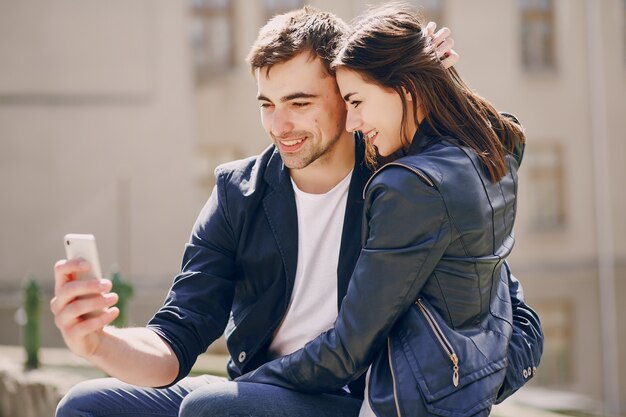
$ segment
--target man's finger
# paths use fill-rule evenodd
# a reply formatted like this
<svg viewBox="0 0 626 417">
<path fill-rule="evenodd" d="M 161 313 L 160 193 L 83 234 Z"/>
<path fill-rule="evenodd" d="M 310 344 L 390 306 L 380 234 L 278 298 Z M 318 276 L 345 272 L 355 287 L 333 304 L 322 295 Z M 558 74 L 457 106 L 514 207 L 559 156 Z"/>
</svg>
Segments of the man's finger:
<svg viewBox="0 0 626 417">
<path fill-rule="evenodd" d="M 447 53 L 451 51 L 454 46 L 454 40 L 451 38 L 447 38 L 446 40 L 437 46 L 435 50 L 438 57 L 444 57 L 448 54 Z"/>
<path fill-rule="evenodd" d="M 426 26 L 426 35 L 431 37 L 434 35 L 436 28 L 436 23 L 432 21 L 430 21 Z"/>
<path fill-rule="evenodd" d="M 82 280 L 68 282 L 57 290 L 55 290 L 55 295 L 50 304 L 51 310 L 53 314 L 57 314 L 68 304 L 77 297 L 84 296 L 88 294 L 92 294 L 105 293 L 111 290 L 112 286 L 112 281 L 105 279 L 102 280 L 94 279 Z"/>
<path fill-rule="evenodd" d="M 112 307 L 107 309 L 100 315 L 83 320 L 76 323 L 66 330 L 65 337 L 69 339 L 76 339 L 83 338 L 94 332 L 101 330 L 112 322 L 115 318 L 119 316 L 119 309 L 116 307 Z"/>
<path fill-rule="evenodd" d="M 119 299 L 118 295 L 114 293 L 107 293 L 109 294 L 95 295 L 80 299 L 78 299 L 67 305 L 59 313 L 55 315 L 55 324 L 60 329 L 66 329 L 78 322 L 86 320 L 91 320 L 91 318 L 86 318 L 86 314 L 93 312 L 101 312 L 117 303 Z"/>
<path fill-rule="evenodd" d="M 90 270 L 90 265 L 85 261 L 81 259 L 76 259 L 70 260 L 65 259 L 57 261 L 54 267 L 55 285 L 55 292 L 68 282 L 74 279 L 76 274 L 82 272 L 86 272 Z"/>
<path fill-rule="evenodd" d="M 452 50 L 442 59 L 441 63 L 443 67 L 447 69 L 453 66 L 459 61 L 460 57 L 454 50 Z"/>
<path fill-rule="evenodd" d="M 436 47 L 437 46 L 446 40 L 451 34 L 451 32 L 449 28 L 445 27 L 443 28 L 442 28 L 438 31 L 436 33 L 433 37 L 433 43 Z"/>
</svg>

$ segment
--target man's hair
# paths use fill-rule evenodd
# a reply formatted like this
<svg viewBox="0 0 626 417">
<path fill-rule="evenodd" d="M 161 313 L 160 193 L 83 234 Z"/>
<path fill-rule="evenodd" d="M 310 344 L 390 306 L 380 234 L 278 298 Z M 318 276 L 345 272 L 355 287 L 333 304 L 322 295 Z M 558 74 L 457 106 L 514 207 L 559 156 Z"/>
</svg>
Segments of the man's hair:
<svg viewBox="0 0 626 417">
<path fill-rule="evenodd" d="M 271 19 L 260 29 L 259 34 L 248 55 L 247 60 L 253 73 L 257 69 L 267 67 L 268 69 L 277 64 L 286 62 L 302 52 L 310 52 L 311 56 L 320 58 L 329 74 L 333 73 L 330 68 L 330 63 L 334 60 L 336 50 L 342 38 L 349 31 L 346 23 L 336 16 L 330 13 L 317 10 L 308 5 L 298 10 L 275 16 Z"/>
</svg>

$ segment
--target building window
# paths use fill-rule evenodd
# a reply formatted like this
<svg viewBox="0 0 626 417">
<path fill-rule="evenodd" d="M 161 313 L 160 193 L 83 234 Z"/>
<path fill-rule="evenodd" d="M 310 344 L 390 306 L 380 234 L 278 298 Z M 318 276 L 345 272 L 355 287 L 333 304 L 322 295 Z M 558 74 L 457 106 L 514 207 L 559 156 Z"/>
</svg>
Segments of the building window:
<svg viewBox="0 0 626 417">
<path fill-rule="evenodd" d="M 263 6 L 265 14 L 265 21 L 276 15 L 288 12 L 303 7 L 305 1 L 301 0 L 263 0 Z"/>
<path fill-rule="evenodd" d="M 225 72 L 234 66 L 233 13 L 233 8 L 231 0 L 190 0 L 191 10 L 191 21 L 190 34 L 195 75 L 198 82 L 204 82 L 213 75 Z"/>
<path fill-rule="evenodd" d="M 521 13 L 521 44 L 522 62 L 525 69 L 532 71 L 536 71 L 551 70 L 555 68 L 555 35 L 554 8 L 552 0 L 518 0 Z"/>
<path fill-rule="evenodd" d="M 541 360 L 541 364 L 538 370 L 536 378 L 538 383 L 543 386 L 561 387 L 566 386 L 571 382 L 572 376 L 572 353 L 571 346 L 573 346 L 572 321 L 572 305 L 566 300 L 558 300 L 554 300 L 534 302 L 533 304 L 541 318 L 541 323 L 544 334 L 544 348 Z"/>
<path fill-rule="evenodd" d="M 443 0 L 417 0 L 415 3 L 419 8 L 425 20 L 425 23 L 432 21 L 436 22 L 438 29 L 442 28 L 444 25 Z"/>
<path fill-rule="evenodd" d="M 525 165 L 528 173 L 528 200 L 530 207 L 530 221 L 531 229 L 535 231 L 544 231 L 557 230 L 563 228 L 565 224 L 564 183 L 562 146 L 558 143 L 532 143 L 526 149 L 523 165 Z"/>
</svg>

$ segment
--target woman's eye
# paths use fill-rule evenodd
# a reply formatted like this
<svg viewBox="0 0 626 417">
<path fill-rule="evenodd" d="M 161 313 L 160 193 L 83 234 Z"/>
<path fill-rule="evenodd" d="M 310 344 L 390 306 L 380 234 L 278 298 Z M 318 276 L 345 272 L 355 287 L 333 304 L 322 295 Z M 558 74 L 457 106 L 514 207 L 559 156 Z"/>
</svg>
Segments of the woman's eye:
<svg viewBox="0 0 626 417">
<path fill-rule="evenodd" d="M 352 101 L 350 104 L 354 107 L 352 108 L 357 108 L 361 103 L 361 101 Z"/>
</svg>

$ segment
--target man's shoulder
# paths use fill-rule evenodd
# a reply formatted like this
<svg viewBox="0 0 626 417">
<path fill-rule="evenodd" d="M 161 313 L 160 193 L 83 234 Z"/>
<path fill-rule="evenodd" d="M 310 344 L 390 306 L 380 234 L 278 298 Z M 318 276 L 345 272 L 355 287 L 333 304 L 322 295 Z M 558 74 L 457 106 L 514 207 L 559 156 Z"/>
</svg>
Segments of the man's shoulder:
<svg viewBox="0 0 626 417">
<path fill-rule="evenodd" d="M 257 155 L 221 164 L 215 170 L 216 185 L 220 193 L 225 193 L 233 197 L 236 195 L 243 197 L 248 197 L 262 193 L 265 188 L 265 180 L 268 170 L 272 170 L 283 165 L 281 164 L 280 157 L 273 144 Z"/>
<path fill-rule="evenodd" d="M 247 179 L 248 180 L 255 176 L 261 175 L 265 172 L 270 161 L 273 157 L 275 152 L 275 147 L 270 144 L 264 151 L 257 155 L 252 156 L 237 160 L 226 162 L 219 165 L 215 168 L 214 172 L 216 179 L 221 177 L 228 181 L 239 181 Z"/>
</svg>

